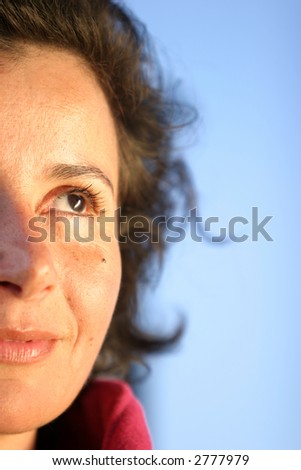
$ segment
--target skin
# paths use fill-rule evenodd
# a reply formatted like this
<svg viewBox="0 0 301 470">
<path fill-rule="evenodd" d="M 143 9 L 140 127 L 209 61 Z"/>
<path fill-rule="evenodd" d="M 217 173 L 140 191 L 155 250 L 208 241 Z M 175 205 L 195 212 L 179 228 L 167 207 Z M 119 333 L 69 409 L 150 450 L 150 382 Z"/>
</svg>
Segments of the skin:
<svg viewBox="0 0 301 470">
<path fill-rule="evenodd" d="M 40 235 L 29 228 L 29 220 L 36 216 L 43 216 L 46 220 L 44 227 L 49 228 L 49 208 L 56 209 L 57 215 L 64 216 L 71 222 L 77 217 L 83 234 L 87 233 L 87 215 L 91 216 L 96 227 L 96 210 L 84 199 L 86 211 L 78 215 L 69 204 L 66 192 L 83 185 L 93 187 L 93 192 L 100 192 L 98 208 L 105 208 L 107 214 L 112 216 L 117 206 L 118 166 L 118 153 L 116 133 L 112 116 L 105 97 L 93 74 L 81 59 L 69 52 L 26 46 L 26 56 L 15 60 L 0 54 L 0 207 L 1 219 L 0 242 L 0 327 L 26 331 L 31 329 L 54 332 L 57 338 L 54 348 L 45 358 L 34 363 L 19 364 L 0 362 L 0 449 L 28 449 L 34 447 L 37 429 L 63 412 L 76 397 L 88 377 L 105 336 L 114 310 L 120 286 L 121 264 L 118 242 L 114 236 L 113 223 L 106 227 L 106 234 L 111 238 L 110 242 L 102 240 L 97 231 L 93 240 L 87 243 L 79 242 L 71 232 L 70 242 L 66 242 L 62 223 L 55 226 L 55 241 L 28 242 L 27 237 Z M 111 182 L 113 190 L 104 178 L 77 176 L 62 180 L 55 177 L 48 179 L 49 168 L 55 164 L 78 165 L 92 165 L 100 169 Z"/>
</svg>

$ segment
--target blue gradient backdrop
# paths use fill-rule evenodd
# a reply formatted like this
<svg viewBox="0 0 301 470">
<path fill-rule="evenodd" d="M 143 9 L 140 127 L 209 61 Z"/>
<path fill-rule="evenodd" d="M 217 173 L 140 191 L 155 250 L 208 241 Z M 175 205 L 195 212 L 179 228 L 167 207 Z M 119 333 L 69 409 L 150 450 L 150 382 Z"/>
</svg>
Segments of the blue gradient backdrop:
<svg viewBox="0 0 301 470">
<path fill-rule="evenodd" d="M 186 334 L 175 353 L 154 358 L 151 363 L 153 372 L 145 384 L 136 388 L 145 406 L 156 449 L 301 449 L 300 360 L 301 345 L 300 294 L 300 194 L 301 54 L 301 2 L 297 0 L 127 0 L 126 3 L 147 26 L 152 35 L 166 71 L 182 81 L 182 95 L 195 104 L 204 120 L 193 143 L 185 153 L 198 188 L 200 213 L 203 217 L 218 216 L 224 225 L 233 215 L 250 218 L 252 205 L 259 207 L 259 219 L 271 214 L 273 218 L 266 227 L 274 241 L 268 243 L 261 235 L 258 242 L 215 244 L 193 242 L 188 238 L 172 247 L 158 289 L 147 296 L 146 305 L 152 316 L 151 323 L 157 327 L 173 324 L 174 311 L 182 310 L 186 312 L 188 323 Z"/>
</svg>

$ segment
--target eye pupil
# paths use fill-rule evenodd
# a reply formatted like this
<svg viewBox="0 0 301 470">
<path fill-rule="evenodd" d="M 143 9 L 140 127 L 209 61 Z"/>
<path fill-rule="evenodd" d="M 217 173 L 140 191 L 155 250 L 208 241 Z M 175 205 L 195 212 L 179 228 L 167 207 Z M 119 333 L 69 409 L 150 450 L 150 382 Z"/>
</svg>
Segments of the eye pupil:
<svg viewBox="0 0 301 470">
<path fill-rule="evenodd" d="M 85 210 L 85 202 L 84 198 L 78 195 L 74 194 L 70 194 L 69 196 L 68 194 L 68 202 L 72 210 L 76 211 L 81 212 Z"/>
</svg>

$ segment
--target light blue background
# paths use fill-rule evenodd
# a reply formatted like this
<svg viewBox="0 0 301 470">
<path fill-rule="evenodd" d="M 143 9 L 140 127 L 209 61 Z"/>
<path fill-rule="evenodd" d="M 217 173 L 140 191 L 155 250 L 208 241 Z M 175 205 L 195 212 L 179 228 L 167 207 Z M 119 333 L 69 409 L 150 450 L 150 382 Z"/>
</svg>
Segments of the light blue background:
<svg viewBox="0 0 301 470">
<path fill-rule="evenodd" d="M 235 215 L 250 218 L 252 205 L 259 207 L 259 219 L 271 214 L 274 218 L 266 227 L 274 241 L 269 243 L 260 236 L 258 242 L 215 244 L 193 242 L 189 239 L 173 246 L 157 290 L 148 296 L 147 306 L 153 317 L 151 322 L 157 327 L 172 325 L 175 311 L 185 311 L 188 319 L 187 332 L 176 352 L 155 358 L 151 361 L 153 372 L 144 385 L 137 388 L 145 407 L 156 449 L 301 449 L 300 314 L 300 185 L 301 61 L 300 56 L 301 26 L 301 2 L 296 0 L 128 0 L 125 2 L 149 28 L 166 69 L 182 81 L 182 94 L 197 106 L 203 120 L 193 144 L 186 151 L 187 161 L 192 169 L 199 193 L 199 212 L 203 217 L 218 216 L 222 225 Z"/>
</svg>

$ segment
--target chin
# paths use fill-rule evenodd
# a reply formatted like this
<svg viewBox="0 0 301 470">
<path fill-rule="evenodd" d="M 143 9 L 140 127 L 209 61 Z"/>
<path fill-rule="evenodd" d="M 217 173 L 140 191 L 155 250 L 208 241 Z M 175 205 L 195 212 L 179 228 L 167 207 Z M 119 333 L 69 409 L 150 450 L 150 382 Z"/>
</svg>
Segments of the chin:
<svg viewBox="0 0 301 470">
<path fill-rule="evenodd" d="M 41 387 L 32 387 L 16 380 L 6 380 L 0 379 L 0 434 L 18 434 L 36 430 L 42 426 L 52 421 L 65 411 L 74 399 L 73 397 L 66 397 L 62 400 L 61 396 L 59 401 L 53 390 L 48 390 L 47 395 Z"/>
</svg>

